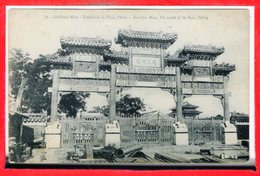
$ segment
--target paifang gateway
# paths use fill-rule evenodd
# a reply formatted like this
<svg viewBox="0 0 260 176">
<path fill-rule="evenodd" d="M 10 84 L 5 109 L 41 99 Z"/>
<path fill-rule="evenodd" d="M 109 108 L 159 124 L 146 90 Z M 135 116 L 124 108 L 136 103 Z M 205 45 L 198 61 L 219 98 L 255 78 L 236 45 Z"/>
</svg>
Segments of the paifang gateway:
<svg viewBox="0 0 260 176">
<path fill-rule="evenodd" d="M 51 122 L 53 123 L 57 121 L 57 107 L 62 93 L 74 91 L 95 92 L 109 96 L 109 118 L 111 124 L 116 115 L 116 97 L 118 93 L 127 88 L 160 88 L 165 91 L 169 92 L 176 97 L 176 128 L 184 126 L 182 113 L 183 99 L 193 95 L 207 95 L 214 96 L 222 102 L 225 121 L 225 127 L 227 131 L 226 143 L 235 143 L 237 139 L 232 139 L 236 134 L 236 129 L 230 122 L 229 102 L 228 99 L 230 94 L 227 89 L 227 85 L 230 73 L 235 70 L 235 65 L 225 64 L 227 63 L 218 64 L 214 61 L 225 51 L 224 47 L 220 47 L 208 45 L 187 45 L 179 49 L 176 53 L 172 54 L 167 51 L 170 46 L 174 44 L 178 37 L 176 33 L 150 32 L 136 31 L 129 29 L 119 31 L 114 43 L 121 45 L 121 51 L 115 51 L 111 49 L 112 41 L 99 38 L 71 37 L 62 37 L 60 40 L 61 47 L 65 54 L 54 59 L 46 60 L 53 65 L 53 85 L 48 91 L 52 93 Z M 183 130 L 180 134 L 185 134 Z M 176 130 L 176 136 L 179 130 Z"/>
</svg>

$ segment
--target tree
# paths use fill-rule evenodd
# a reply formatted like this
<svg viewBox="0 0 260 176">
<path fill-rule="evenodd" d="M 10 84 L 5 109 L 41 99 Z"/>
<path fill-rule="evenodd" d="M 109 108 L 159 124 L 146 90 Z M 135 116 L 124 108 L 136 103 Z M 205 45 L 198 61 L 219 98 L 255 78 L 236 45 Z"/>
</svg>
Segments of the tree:
<svg viewBox="0 0 260 176">
<path fill-rule="evenodd" d="M 131 95 L 127 94 L 125 96 L 120 99 L 120 100 L 116 102 L 116 113 L 122 115 L 126 116 L 139 115 L 141 114 L 141 111 L 145 111 L 145 105 L 141 100 L 139 97 L 131 97 Z M 107 106 L 103 106 L 101 107 L 101 111 L 105 116 L 109 116 L 109 105 Z"/>
<path fill-rule="evenodd" d="M 131 97 L 131 95 L 127 94 L 125 96 L 121 98 L 117 103 L 116 101 L 116 112 L 122 115 L 130 116 L 133 115 L 139 115 L 141 114 L 140 111 L 145 111 L 145 105 L 141 100 L 139 97 Z"/>
<path fill-rule="evenodd" d="M 12 49 L 10 52 L 9 62 L 8 63 L 8 74 L 9 84 L 11 88 L 11 92 L 10 93 L 16 98 L 18 92 L 20 87 L 21 83 L 23 77 L 27 77 L 28 72 L 29 68 L 27 67 L 32 63 L 28 63 L 33 60 L 30 58 L 29 54 L 25 53 L 20 49 Z"/>
<path fill-rule="evenodd" d="M 50 114 L 51 102 L 51 94 L 48 93 L 48 87 L 52 87 L 52 76 L 51 72 L 52 68 L 52 64 L 47 60 L 52 59 L 56 59 L 60 56 L 65 56 L 69 54 L 69 51 L 59 49 L 57 52 L 51 55 L 39 55 L 38 59 L 32 60 L 29 55 L 30 54 L 26 54 L 20 49 L 12 49 L 11 52 L 11 56 L 9 59 L 9 80 L 11 87 L 11 93 L 16 97 L 20 87 L 22 78 L 23 77 L 27 79 L 26 85 L 24 89 L 22 98 L 21 102 L 22 106 L 19 110 L 22 112 L 26 112 L 41 113 L 47 111 L 47 114 Z M 61 110 L 66 111 L 70 114 L 67 115 L 75 117 L 73 112 L 75 107 L 77 109 L 85 106 L 85 102 L 82 100 L 81 96 L 86 96 L 83 94 L 73 92 L 70 96 L 65 97 L 68 102 L 72 102 L 76 103 L 71 108 L 67 106 L 62 101 L 61 106 Z"/>
<path fill-rule="evenodd" d="M 85 99 L 87 96 L 88 98 L 90 94 L 88 93 L 84 93 L 72 92 L 68 94 L 66 94 L 62 96 L 58 106 L 58 112 L 62 112 L 66 114 L 66 117 L 75 118 L 77 116 L 77 112 L 81 109 L 81 110 L 85 111 L 85 106 L 86 104 Z"/>
<path fill-rule="evenodd" d="M 25 54 L 21 49 L 12 49 L 10 53 L 11 53 L 11 57 L 9 59 L 9 83 L 11 87 L 11 92 L 16 98 L 20 87 L 22 79 L 26 79 L 26 82 L 21 101 L 22 106 L 18 110 L 22 112 L 30 112 L 39 113 L 50 109 L 50 104 L 51 100 L 48 91 L 48 87 L 51 85 L 52 81 L 50 73 L 51 67 L 46 62 L 47 56 L 41 55 L 37 59 L 33 60 L 30 58 L 29 54 Z"/>
<path fill-rule="evenodd" d="M 46 111 L 50 114 L 51 101 L 51 97 L 49 93 L 48 92 L 48 87 L 51 87 L 52 83 L 51 66 L 46 60 L 52 56 L 38 55 L 40 56 L 36 59 L 35 59 L 33 63 L 27 64 L 25 69 L 28 70 L 27 79 L 27 86 L 24 92 L 21 111 L 23 112 L 27 112 L 40 113 Z"/>
</svg>

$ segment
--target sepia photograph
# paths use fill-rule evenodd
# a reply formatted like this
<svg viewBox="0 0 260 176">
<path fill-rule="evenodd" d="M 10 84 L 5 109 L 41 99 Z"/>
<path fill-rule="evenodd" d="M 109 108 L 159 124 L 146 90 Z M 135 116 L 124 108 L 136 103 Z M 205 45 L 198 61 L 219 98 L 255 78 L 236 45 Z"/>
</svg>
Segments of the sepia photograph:
<svg viewBox="0 0 260 176">
<path fill-rule="evenodd" d="M 112 166 L 119 165 L 134 166 L 221 166 L 232 166 L 239 167 L 255 165 L 254 131 L 254 116 L 251 90 L 253 77 L 252 34 L 251 25 L 253 13 L 250 8 L 147 8 L 120 8 L 84 7 L 79 8 L 67 7 L 59 8 L 37 7 L 9 7 L 7 13 L 7 88 L 6 93 L 7 101 L 6 130 L 6 162 L 8 166 L 36 165 L 83 166 L 97 165 Z"/>
</svg>

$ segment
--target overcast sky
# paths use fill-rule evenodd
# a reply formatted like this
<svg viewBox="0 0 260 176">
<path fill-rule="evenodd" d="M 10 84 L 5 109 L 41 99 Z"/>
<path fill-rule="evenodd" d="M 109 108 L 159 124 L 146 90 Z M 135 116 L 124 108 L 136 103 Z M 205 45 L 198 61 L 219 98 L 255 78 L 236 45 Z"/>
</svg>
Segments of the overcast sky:
<svg viewBox="0 0 260 176">
<path fill-rule="evenodd" d="M 151 10 L 147 11 L 135 10 L 128 11 L 124 10 L 117 11 L 79 10 L 54 10 L 50 11 L 44 10 L 11 10 L 9 13 L 9 49 L 14 48 L 20 48 L 35 58 L 40 54 L 49 54 L 55 52 L 60 46 L 59 40 L 61 36 L 99 37 L 112 40 L 113 41 L 112 48 L 116 49 L 120 49 L 120 45 L 115 45 L 114 39 L 117 35 L 119 29 L 123 29 L 130 28 L 134 30 L 161 32 L 173 32 L 178 34 L 178 39 L 168 50 L 172 55 L 178 49 L 187 44 L 215 45 L 225 47 L 225 52 L 217 58 L 216 63 L 226 62 L 236 65 L 236 71 L 231 73 L 229 84 L 229 89 L 232 93 L 230 99 L 230 111 L 234 111 L 248 113 L 249 111 L 249 15 L 248 11 L 236 10 L 203 10 L 164 10 L 159 11 Z M 158 109 L 167 114 L 170 108 L 176 106 L 173 98 L 170 94 L 159 89 L 130 89 L 122 93 L 129 93 L 133 96 L 140 96 L 147 105 L 154 109 Z M 212 96 L 192 96 L 184 100 L 199 106 L 199 110 L 203 112 L 202 116 L 207 116 L 223 114 L 222 106 L 219 99 Z M 88 108 L 100 105 L 107 104 L 106 98 L 97 94 L 93 94 L 88 100 Z"/>
</svg>

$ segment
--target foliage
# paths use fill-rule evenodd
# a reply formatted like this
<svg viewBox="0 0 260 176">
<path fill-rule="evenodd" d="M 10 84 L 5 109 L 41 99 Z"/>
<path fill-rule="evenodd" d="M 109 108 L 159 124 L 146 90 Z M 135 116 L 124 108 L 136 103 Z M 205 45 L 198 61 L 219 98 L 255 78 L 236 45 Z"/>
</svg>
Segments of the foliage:
<svg viewBox="0 0 260 176">
<path fill-rule="evenodd" d="M 145 105 L 141 100 L 139 97 L 131 97 L 131 95 L 127 94 L 125 96 L 120 99 L 120 100 L 116 102 L 116 113 L 122 115 L 126 116 L 139 115 L 141 114 L 141 111 L 145 111 Z M 101 108 L 101 112 L 106 116 L 109 116 L 109 106 L 102 106 Z"/>
<path fill-rule="evenodd" d="M 141 110 L 142 111 L 145 111 L 145 105 L 141 100 L 139 97 L 131 97 L 131 95 L 127 94 L 125 96 L 121 98 L 117 103 L 116 101 L 116 112 L 122 115 L 130 116 L 133 115 L 140 115 Z"/>
<path fill-rule="evenodd" d="M 24 89 L 20 111 L 23 112 L 27 112 L 40 113 L 46 111 L 50 115 L 51 101 L 51 94 L 48 93 L 48 87 L 52 87 L 52 78 L 51 71 L 53 67 L 47 60 L 50 59 L 55 59 L 59 56 L 69 55 L 69 51 L 59 49 L 57 52 L 51 55 L 38 55 L 40 56 L 33 61 L 29 56 L 29 54 L 25 54 L 21 49 L 13 49 L 10 56 L 9 61 L 9 82 L 11 86 L 11 93 L 16 97 L 20 87 L 22 78 L 26 78 L 27 80 L 26 85 Z M 65 100 L 72 103 L 76 104 L 71 107 L 66 106 L 62 101 L 60 106 L 62 111 L 68 112 L 68 115 L 74 117 L 75 111 L 74 107 L 77 109 L 85 106 L 85 103 L 81 97 L 83 94 L 73 93 L 72 92 L 71 96 L 65 96 Z"/>
<path fill-rule="evenodd" d="M 85 98 L 90 96 L 89 95 L 91 94 L 87 93 L 72 92 L 67 94 L 66 94 L 62 96 L 58 106 L 58 110 L 60 113 L 62 112 L 66 114 L 66 117 L 75 118 L 77 116 L 77 112 L 80 110 L 86 111 L 85 110 L 85 104 L 86 106 Z"/>
<path fill-rule="evenodd" d="M 29 56 L 29 54 L 25 53 L 20 49 L 13 49 L 10 51 L 10 55 L 8 65 L 8 74 L 9 84 L 11 87 L 11 91 L 10 93 L 16 97 L 18 93 L 21 83 L 23 77 L 26 77 L 27 73 L 29 69 L 28 65 L 32 64 L 30 63 L 28 63 L 32 60 Z"/>
<path fill-rule="evenodd" d="M 23 104 L 22 108 L 22 112 L 29 112 L 40 113 L 44 111 L 47 111 L 49 115 L 50 111 L 51 101 L 51 97 L 48 93 L 48 87 L 51 87 L 52 83 L 51 69 L 51 65 L 46 62 L 46 59 L 48 59 L 48 56 L 40 55 L 34 62 L 26 65 L 26 66 L 28 70 L 27 81 L 27 86 L 24 92 L 22 104 Z"/>
</svg>

